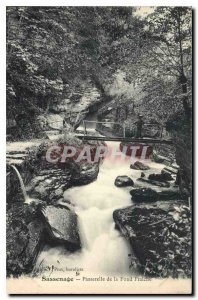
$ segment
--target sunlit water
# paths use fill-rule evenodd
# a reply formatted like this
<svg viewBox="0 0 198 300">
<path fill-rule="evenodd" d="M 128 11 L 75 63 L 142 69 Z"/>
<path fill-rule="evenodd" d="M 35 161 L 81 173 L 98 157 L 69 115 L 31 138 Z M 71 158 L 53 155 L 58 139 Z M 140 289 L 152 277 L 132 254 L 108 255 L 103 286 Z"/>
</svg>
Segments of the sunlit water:
<svg viewBox="0 0 198 300">
<path fill-rule="evenodd" d="M 135 269 L 130 269 L 131 250 L 127 241 L 115 228 L 115 224 L 113 220 L 113 211 L 119 208 L 123 208 L 132 204 L 130 193 L 131 187 L 119 188 L 114 185 L 115 178 L 120 175 L 128 175 L 135 181 L 140 177 L 141 171 L 130 169 L 130 161 L 123 161 L 119 160 L 115 161 L 107 158 L 101 165 L 97 180 L 87 185 L 70 188 L 64 194 L 65 200 L 69 200 L 74 207 L 74 209 L 78 216 L 78 222 L 79 230 L 82 246 L 81 250 L 72 254 L 68 252 L 62 247 L 57 247 L 53 248 L 45 247 L 38 257 L 36 268 L 41 264 L 44 266 L 54 265 L 58 267 L 78 268 L 82 268 L 89 274 L 102 274 L 106 275 L 121 274 L 134 274 L 138 271 Z M 165 166 L 162 164 L 158 164 L 147 160 L 146 162 L 152 169 L 146 172 L 158 172 Z M 108 142 L 108 147 L 117 147 L 119 150 L 119 143 L 115 142 Z M 152 186 L 158 191 L 160 188 Z M 146 184 L 140 183 L 144 186 Z"/>
</svg>

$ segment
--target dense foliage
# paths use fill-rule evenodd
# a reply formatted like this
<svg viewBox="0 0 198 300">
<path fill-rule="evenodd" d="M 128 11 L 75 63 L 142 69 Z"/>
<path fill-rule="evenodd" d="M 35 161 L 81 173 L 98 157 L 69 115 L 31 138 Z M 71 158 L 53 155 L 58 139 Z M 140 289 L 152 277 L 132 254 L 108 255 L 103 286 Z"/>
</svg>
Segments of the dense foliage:
<svg viewBox="0 0 198 300">
<path fill-rule="evenodd" d="M 191 9 L 186 7 L 161 7 L 151 10 L 150 14 L 143 16 L 140 10 L 130 7 L 7 7 L 7 108 L 8 118 L 13 118 L 17 120 L 17 116 L 23 114 L 33 116 L 48 111 L 53 103 L 58 102 L 74 93 L 82 91 L 81 82 L 89 80 L 104 93 L 111 94 L 112 88 L 114 89 L 113 95 L 119 103 L 123 101 L 129 105 L 133 102 L 144 111 L 148 111 L 152 114 L 157 114 L 157 117 L 167 119 L 164 112 L 169 114 L 174 111 L 183 109 L 187 112 L 190 105 L 191 89 Z M 122 75 L 123 86 L 121 82 L 115 88 L 115 78 L 121 71 Z"/>
</svg>

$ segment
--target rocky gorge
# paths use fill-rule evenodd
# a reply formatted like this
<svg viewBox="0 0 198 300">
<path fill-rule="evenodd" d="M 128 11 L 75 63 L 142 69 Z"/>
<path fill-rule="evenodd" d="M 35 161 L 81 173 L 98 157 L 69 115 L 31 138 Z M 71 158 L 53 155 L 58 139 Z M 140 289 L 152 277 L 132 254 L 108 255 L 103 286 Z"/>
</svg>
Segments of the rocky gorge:
<svg viewBox="0 0 198 300">
<path fill-rule="evenodd" d="M 34 143 L 19 143 L 20 149 L 18 152 L 14 144 L 15 152 L 11 150 L 7 156 L 7 234 L 7 272 L 8 276 L 17 276 L 31 272 L 36 258 L 40 250 L 45 243 L 54 244 L 64 244 L 64 247 L 70 251 L 78 250 L 81 246 L 77 222 L 77 215 L 69 202 L 63 198 L 64 191 L 70 187 L 77 185 L 84 185 L 96 180 L 99 170 L 99 163 L 91 164 L 85 161 L 77 163 L 71 160 L 64 163 L 55 164 L 49 163 L 46 159 L 46 152 L 52 144 L 61 145 L 65 142 L 71 142 L 79 149 L 85 145 L 82 142 L 71 135 L 68 135 L 52 141 L 48 140 L 44 142 L 38 140 Z M 26 194 L 25 196 L 21 188 L 21 179 L 25 184 Z M 19 175 L 13 171 L 12 164 L 20 171 Z M 96 148 L 98 142 L 88 143 L 92 145 L 92 149 Z"/>
<path fill-rule="evenodd" d="M 111 97 L 104 96 L 104 90 L 100 91 L 90 86 L 86 94 L 74 93 L 60 103 L 54 103 L 45 114 L 40 114 L 36 117 L 34 135 L 35 139 L 29 141 L 13 142 L 8 142 L 7 153 L 7 272 L 8 276 L 20 276 L 25 274 L 39 276 L 52 259 L 56 258 L 55 264 L 61 260 L 71 268 L 79 264 L 91 271 L 102 272 L 106 274 L 117 272 L 124 274 L 141 274 L 146 277 L 191 277 L 191 204 L 189 200 L 191 193 L 189 188 L 191 163 L 189 159 L 189 154 L 185 155 L 185 147 L 180 147 L 184 137 L 179 138 L 178 133 L 172 145 L 154 145 L 141 143 L 135 160 L 126 163 L 120 162 L 116 163 L 110 162 L 108 158 L 97 163 L 92 163 L 85 161 L 78 163 L 68 159 L 65 163 L 51 163 L 46 160 L 46 150 L 53 146 L 73 145 L 78 150 L 89 144 L 94 152 L 99 145 L 107 145 L 111 148 L 116 145 L 118 151 L 122 151 L 127 146 L 126 155 L 130 156 L 129 146 L 140 145 L 136 143 L 103 143 L 94 141 L 86 142 L 75 137 L 75 129 L 78 134 L 82 132 L 81 121 L 86 118 L 90 122 L 86 129 L 89 133 L 106 136 L 123 136 L 122 120 L 126 117 L 124 108 L 118 115 L 118 107 L 115 100 Z M 22 194 L 18 178 L 9 165 L 16 166 L 25 185 L 27 197 Z M 141 151 L 147 146 L 145 160 L 141 161 Z M 105 123 L 114 120 L 117 115 L 119 125 Z M 134 133 L 129 132 L 129 125 L 125 124 L 126 136 Z M 155 129 L 150 130 L 151 136 L 155 137 L 157 133 Z M 136 119 L 137 115 L 132 108 L 130 114 Z M 92 127 L 93 120 L 102 122 Z M 99 252 L 98 258 L 94 261 L 95 253 Z M 24 124 L 20 124 L 22 132 Z M 186 169 L 188 176 L 184 178 Z"/>
<path fill-rule="evenodd" d="M 63 248 L 66 252 L 64 258 L 70 267 L 70 253 L 79 253 L 75 251 L 81 249 L 81 256 L 75 254 L 76 262 L 87 263 L 95 247 L 90 236 L 96 236 L 95 244 L 101 238 L 101 234 L 105 228 L 112 228 L 118 243 L 122 242 L 120 255 L 124 256 L 123 265 L 117 267 L 127 273 L 137 269 L 145 276 L 160 277 L 189 277 L 191 266 L 191 245 L 190 241 L 191 219 L 191 209 L 187 198 L 179 191 L 179 187 L 175 184 L 178 167 L 175 163 L 168 163 L 158 154 L 153 155 L 152 161 L 136 161 L 132 163 L 113 165 L 108 160 L 102 165 L 84 162 L 79 165 L 70 160 L 64 164 L 51 164 L 45 160 L 46 149 L 55 142 L 47 141 L 29 148 L 27 155 L 18 166 L 24 180 L 29 200 L 25 204 L 16 177 L 10 175 L 11 170 L 8 165 L 8 180 L 10 188 L 8 186 L 8 208 L 7 212 L 8 224 L 7 253 L 8 251 L 7 268 L 9 276 L 19 276 L 26 273 L 34 273 L 33 267 L 36 262 L 37 268 L 42 259 L 43 255 L 49 252 L 49 249 Z M 84 143 L 71 135 L 67 135 L 56 140 L 56 145 L 71 141 L 76 147 L 82 147 Z M 91 239 L 88 244 L 92 252 L 84 253 L 85 238 L 89 240 L 89 234 Z M 105 211 L 108 207 L 112 207 L 108 214 L 108 221 L 102 217 L 106 215 Z M 89 233 L 90 229 L 82 230 L 82 223 L 84 228 L 93 226 L 93 233 Z M 99 230 L 98 226 L 102 219 L 106 225 Z M 105 171 L 107 180 L 107 192 L 103 177 Z M 87 226 L 84 217 L 84 208 L 87 213 Z M 93 220 L 95 213 L 96 208 L 99 219 Z M 105 258 L 106 249 L 102 242 L 103 248 L 102 252 Z M 110 268 L 110 273 L 116 267 L 112 264 Z M 97 142 L 92 142 L 93 147 L 97 147 Z M 11 186 L 18 187 L 18 191 L 12 189 Z M 60 256 L 59 250 L 55 250 L 56 255 Z M 125 246 L 124 237 L 129 245 Z M 110 234 L 108 238 L 110 243 L 112 238 Z M 113 257 L 109 256 L 110 262 Z M 99 179 L 96 178 L 101 174 Z M 99 195 L 95 195 L 96 191 Z"/>
<path fill-rule="evenodd" d="M 192 8 L 187 6 L 155 6 L 149 7 L 129 6 L 6 6 L 6 141 L 6 173 L 7 277 L 9 293 L 22 292 L 79 294 L 82 290 L 86 293 L 133 293 L 190 293 L 192 285 L 192 221 L 193 213 L 192 110 Z M 24 279 L 38 285 L 34 287 L 19 282 Z M 97 286 L 97 281 L 101 281 L 101 286 Z M 50 283 L 54 282 L 54 292 Z"/>
</svg>

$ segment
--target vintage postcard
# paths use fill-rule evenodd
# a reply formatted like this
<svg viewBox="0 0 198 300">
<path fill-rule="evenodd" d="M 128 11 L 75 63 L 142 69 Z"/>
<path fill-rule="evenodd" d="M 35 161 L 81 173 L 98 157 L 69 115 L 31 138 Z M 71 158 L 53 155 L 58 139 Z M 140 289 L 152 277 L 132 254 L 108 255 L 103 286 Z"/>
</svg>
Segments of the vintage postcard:
<svg viewBox="0 0 198 300">
<path fill-rule="evenodd" d="M 7 105 L 7 146 L 6 151 L 7 209 L 7 294 L 192 294 L 192 288 L 192 7 L 179 6 L 147 7 L 123 6 L 6 6 L 7 38 L 7 81 L 6 85 Z"/>
</svg>

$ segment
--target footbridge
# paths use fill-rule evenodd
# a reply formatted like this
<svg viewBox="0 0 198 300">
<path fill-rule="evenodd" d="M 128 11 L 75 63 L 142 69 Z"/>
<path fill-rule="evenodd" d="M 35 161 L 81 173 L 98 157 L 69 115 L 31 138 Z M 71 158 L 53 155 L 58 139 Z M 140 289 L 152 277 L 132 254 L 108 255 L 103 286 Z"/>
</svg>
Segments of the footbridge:
<svg viewBox="0 0 198 300">
<path fill-rule="evenodd" d="M 145 123 L 142 130 L 142 137 L 136 137 L 136 126 L 132 123 L 129 134 L 128 129 L 124 123 L 122 124 L 117 122 L 105 121 L 92 121 L 84 119 L 79 127 L 75 129 L 73 127 L 73 131 L 76 137 L 85 141 L 93 140 L 104 141 L 116 141 L 128 143 L 164 144 L 170 144 L 168 145 L 174 144 L 170 136 L 167 132 L 164 127 L 158 124 Z M 64 127 L 62 128 L 56 129 L 57 133 L 64 133 Z"/>
<path fill-rule="evenodd" d="M 138 143 L 161 144 L 173 144 L 172 140 L 166 131 L 164 127 L 158 124 L 144 124 L 142 131 L 142 137 L 137 138 L 135 134 L 137 129 L 132 125 L 132 136 L 129 136 L 126 125 L 117 122 L 103 121 L 95 121 L 83 120 L 82 125 L 79 129 L 80 130 L 76 129 L 75 136 L 83 140 L 87 140 L 110 141 L 117 141 L 129 143 Z"/>
</svg>

